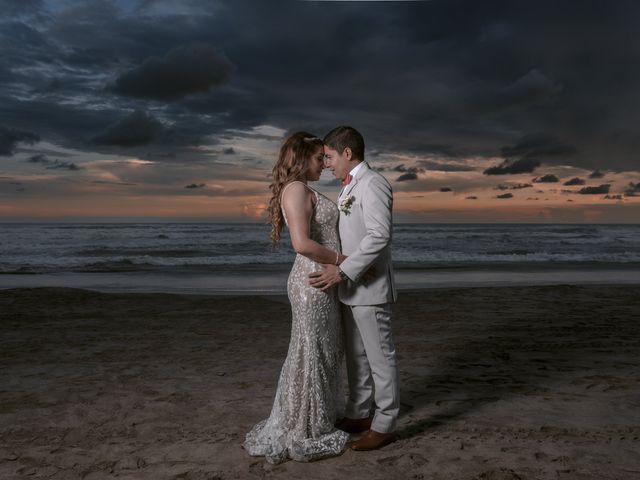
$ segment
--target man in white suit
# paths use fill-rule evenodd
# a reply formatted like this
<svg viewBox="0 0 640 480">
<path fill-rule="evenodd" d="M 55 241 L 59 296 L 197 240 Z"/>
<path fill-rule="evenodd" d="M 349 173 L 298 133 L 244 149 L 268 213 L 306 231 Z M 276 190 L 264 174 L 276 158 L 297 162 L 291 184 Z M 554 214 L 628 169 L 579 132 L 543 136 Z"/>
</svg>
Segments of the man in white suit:
<svg viewBox="0 0 640 480">
<path fill-rule="evenodd" d="M 344 418 L 337 423 L 337 427 L 350 433 L 367 433 L 349 445 L 353 450 L 373 450 L 392 442 L 399 410 L 399 392 L 395 350 L 391 329 L 391 305 L 397 298 L 394 281 L 390 250 L 392 234 L 392 190 L 387 180 L 364 161 L 364 142 L 359 132 L 351 127 L 342 126 L 330 131 L 324 139 L 325 162 L 336 178 L 344 182 L 338 201 L 340 211 L 339 230 L 343 255 L 348 257 L 339 265 L 324 265 L 323 272 L 315 272 L 310 275 L 310 285 L 324 290 L 339 283 L 339 297 L 343 305 L 343 318 L 345 323 L 347 368 L 349 383 L 349 397 Z M 376 408 L 372 419 L 369 415 L 374 399 Z"/>
</svg>

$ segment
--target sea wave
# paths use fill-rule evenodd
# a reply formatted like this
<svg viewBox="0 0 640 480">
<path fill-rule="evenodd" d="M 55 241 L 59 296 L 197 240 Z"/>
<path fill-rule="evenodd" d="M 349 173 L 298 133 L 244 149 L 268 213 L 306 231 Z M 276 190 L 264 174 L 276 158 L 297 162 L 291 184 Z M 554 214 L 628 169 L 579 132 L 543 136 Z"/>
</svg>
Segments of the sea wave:
<svg viewBox="0 0 640 480">
<path fill-rule="evenodd" d="M 289 268 L 295 256 L 285 232 L 281 248 L 275 250 L 270 247 L 268 238 L 269 226 L 260 224 L 210 224 L 180 223 L 176 224 L 34 224 L 4 225 L 0 232 L 0 273 L 90 272 L 171 271 L 178 269 L 197 270 L 247 266 Z M 624 225 L 440 225 L 400 224 L 394 226 L 392 257 L 397 264 L 428 268 L 442 268 L 451 265 L 508 265 L 523 264 L 550 265 L 562 263 L 586 264 L 590 263 L 623 265 L 640 262 L 640 225 Z"/>
</svg>

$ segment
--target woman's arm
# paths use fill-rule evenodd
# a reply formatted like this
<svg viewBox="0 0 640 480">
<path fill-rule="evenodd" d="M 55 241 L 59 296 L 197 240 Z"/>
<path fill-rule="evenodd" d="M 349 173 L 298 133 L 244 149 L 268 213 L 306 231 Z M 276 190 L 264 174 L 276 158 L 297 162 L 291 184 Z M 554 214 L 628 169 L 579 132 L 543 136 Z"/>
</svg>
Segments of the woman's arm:
<svg viewBox="0 0 640 480">
<path fill-rule="evenodd" d="M 282 206 L 285 212 L 288 224 L 292 246 L 296 252 L 318 263 L 331 264 L 336 264 L 336 251 L 325 247 L 310 238 L 310 221 L 313 214 L 313 202 L 314 194 L 301 183 L 296 182 L 287 187 L 283 194 L 282 201 Z M 338 265 L 347 257 L 341 254 L 338 258 Z"/>
</svg>

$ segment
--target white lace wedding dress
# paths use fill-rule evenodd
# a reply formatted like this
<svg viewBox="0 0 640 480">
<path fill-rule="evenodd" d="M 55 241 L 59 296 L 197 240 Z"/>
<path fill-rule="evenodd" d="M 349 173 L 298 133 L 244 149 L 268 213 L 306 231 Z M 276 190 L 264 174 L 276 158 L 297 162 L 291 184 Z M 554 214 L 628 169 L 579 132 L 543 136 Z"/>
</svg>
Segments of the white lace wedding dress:
<svg viewBox="0 0 640 480">
<path fill-rule="evenodd" d="M 326 293 L 311 287 L 308 282 L 308 274 L 321 268 L 318 264 L 298 253 L 288 279 L 287 290 L 292 309 L 292 324 L 289 348 L 280 375 L 272 409 L 269 417 L 255 425 L 247 435 L 243 446 L 251 456 L 265 456 L 268 463 L 280 463 L 289 459 L 306 462 L 329 456 L 339 455 L 344 449 L 349 436 L 344 432 L 333 427 L 337 416 L 344 411 L 344 399 L 342 385 L 342 370 L 343 346 L 340 307 L 335 286 Z M 339 213 L 337 206 L 325 196 L 308 187 L 314 192 L 317 200 L 311 221 L 311 239 L 337 252 L 340 248 L 337 228 Z"/>
</svg>

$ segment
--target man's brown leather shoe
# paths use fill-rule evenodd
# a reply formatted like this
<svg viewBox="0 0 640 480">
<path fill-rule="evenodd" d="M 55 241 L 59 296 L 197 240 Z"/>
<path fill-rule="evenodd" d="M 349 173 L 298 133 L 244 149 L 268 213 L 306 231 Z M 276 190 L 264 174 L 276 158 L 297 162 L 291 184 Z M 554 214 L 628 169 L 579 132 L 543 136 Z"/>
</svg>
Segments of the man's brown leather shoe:
<svg viewBox="0 0 640 480">
<path fill-rule="evenodd" d="M 345 417 L 335 423 L 335 427 L 341 430 L 351 434 L 360 433 L 369 430 L 372 421 L 371 417 L 360 419 L 352 419 Z"/>
<path fill-rule="evenodd" d="M 359 439 L 349 443 L 350 448 L 357 451 L 364 451 L 375 450 L 396 441 L 396 435 L 392 433 L 380 433 L 370 429 L 366 434 Z"/>
</svg>

